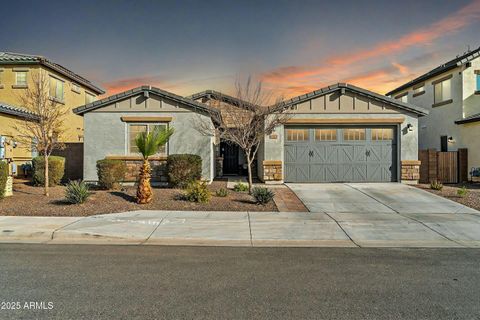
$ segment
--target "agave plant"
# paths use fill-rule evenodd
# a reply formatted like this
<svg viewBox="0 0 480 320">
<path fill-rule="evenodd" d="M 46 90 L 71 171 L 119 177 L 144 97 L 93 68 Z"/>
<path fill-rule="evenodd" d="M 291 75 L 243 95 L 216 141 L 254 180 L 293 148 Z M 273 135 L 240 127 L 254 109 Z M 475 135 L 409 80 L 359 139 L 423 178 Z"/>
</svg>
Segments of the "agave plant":
<svg viewBox="0 0 480 320">
<path fill-rule="evenodd" d="M 166 144 L 169 138 L 174 132 L 173 128 L 163 129 L 156 127 L 152 132 L 143 132 L 138 135 L 135 140 L 136 145 L 143 158 L 143 163 L 140 170 L 136 199 L 138 204 L 146 204 L 152 202 L 152 190 L 150 181 L 151 177 L 151 168 L 149 162 L 149 157 L 157 153 L 160 147 Z"/>
</svg>

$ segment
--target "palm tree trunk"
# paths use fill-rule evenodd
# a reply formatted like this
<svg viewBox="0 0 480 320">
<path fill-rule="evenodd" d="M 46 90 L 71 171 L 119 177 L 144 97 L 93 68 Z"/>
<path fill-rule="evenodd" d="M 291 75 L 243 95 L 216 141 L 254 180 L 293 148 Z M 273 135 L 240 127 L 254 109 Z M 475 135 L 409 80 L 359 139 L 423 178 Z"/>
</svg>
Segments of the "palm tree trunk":
<svg viewBox="0 0 480 320">
<path fill-rule="evenodd" d="M 148 159 L 144 159 L 142 166 L 140 170 L 139 181 L 137 191 L 137 203 L 142 204 L 146 204 L 152 202 L 152 190 L 150 182 L 151 176 L 151 170 L 150 165 Z"/>
</svg>

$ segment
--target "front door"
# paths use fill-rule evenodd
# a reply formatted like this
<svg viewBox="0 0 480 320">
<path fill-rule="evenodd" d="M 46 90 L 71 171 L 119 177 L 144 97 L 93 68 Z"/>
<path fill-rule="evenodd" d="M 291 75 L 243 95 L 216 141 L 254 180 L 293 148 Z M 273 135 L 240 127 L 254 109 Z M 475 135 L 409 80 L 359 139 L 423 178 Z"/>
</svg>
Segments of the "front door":
<svg viewBox="0 0 480 320">
<path fill-rule="evenodd" d="M 239 173 L 239 167 L 238 162 L 239 150 L 238 146 L 233 144 L 227 143 L 222 143 L 221 146 L 222 154 L 224 159 L 223 160 L 223 170 L 224 174 L 235 174 L 235 175 Z"/>
</svg>

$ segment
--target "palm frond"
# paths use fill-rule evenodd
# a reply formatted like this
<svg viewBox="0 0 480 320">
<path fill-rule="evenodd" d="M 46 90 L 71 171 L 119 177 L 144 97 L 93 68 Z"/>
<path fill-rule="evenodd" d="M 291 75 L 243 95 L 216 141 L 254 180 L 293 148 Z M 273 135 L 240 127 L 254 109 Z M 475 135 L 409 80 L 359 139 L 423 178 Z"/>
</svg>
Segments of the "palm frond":
<svg viewBox="0 0 480 320">
<path fill-rule="evenodd" d="M 159 148 L 167 143 L 169 138 L 174 132 L 174 128 L 161 129 L 157 126 L 154 130 L 148 133 L 144 132 L 139 133 L 135 139 L 135 143 L 139 151 L 142 155 L 144 159 L 147 159 L 158 152 Z"/>
</svg>

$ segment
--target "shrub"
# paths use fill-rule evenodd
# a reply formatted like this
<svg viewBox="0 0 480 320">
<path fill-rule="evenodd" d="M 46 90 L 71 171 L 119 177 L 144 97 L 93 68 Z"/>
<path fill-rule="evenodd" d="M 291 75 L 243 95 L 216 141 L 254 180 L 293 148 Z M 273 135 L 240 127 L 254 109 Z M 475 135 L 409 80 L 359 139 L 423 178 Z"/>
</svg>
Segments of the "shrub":
<svg viewBox="0 0 480 320">
<path fill-rule="evenodd" d="M 104 159 L 102 160 L 98 160 L 96 165 L 97 167 L 97 173 L 99 181 L 99 186 L 104 189 L 118 189 L 120 186 L 120 182 L 124 180 L 127 168 L 125 162 L 121 160 Z"/>
<path fill-rule="evenodd" d="M 248 185 L 240 182 L 239 181 L 236 185 L 235 183 L 233 190 L 236 192 L 243 192 L 248 191 Z"/>
<path fill-rule="evenodd" d="M 170 184 L 175 187 L 185 188 L 192 182 L 196 180 L 200 180 L 202 172 L 202 160 L 200 156 L 192 154 L 176 154 L 172 155 L 169 155 L 167 159 L 167 170 Z"/>
<path fill-rule="evenodd" d="M 216 191 L 216 196 L 221 197 L 225 197 L 229 195 L 227 194 L 229 194 L 227 189 L 223 188 L 221 188 Z"/>
<path fill-rule="evenodd" d="M 211 195 L 208 189 L 207 183 L 204 181 L 198 181 L 198 180 L 189 183 L 186 189 L 185 195 L 185 199 L 192 202 L 196 202 L 205 203 L 209 202 Z"/>
<path fill-rule="evenodd" d="M 1 161 L 0 159 L 0 199 L 1 199 L 5 196 L 6 182 L 7 184 L 8 174 L 8 163 L 5 161 Z"/>
<path fill-rule="evenodd" d="M 85 182 L 81 181 L 71 181 L 67 184 L 65 192 L 65 198 L 67 202 L 74 204 L 80 204 L 85 202 L 90 195 L 89 189 L 87 184 Z"/>
<path fill-rule="evenodd" d="M 461 188 L 457 190 L 457 195 L 461 197 L 465 197 L 468 193 L 468 188 L 467 190 L 466 186 L 462 186 Z"/>
<path fill-rule="evenodd" d="M 443 184 L 437 181 L 438 180 L 432 180 L 430 184 L 430 188 L 434 190 L 441 191 L 443 188 Z"/>
<path fill-rule="evenodd" d="M 49 156 L 49 186 L 54 186 L 60 184 L 65 172 L 65 158 L 57 156 Z M 33 169 L 33 183 L 38 186 L 44 186 L 45 182 L 45 175 L 44 177 L 45 169 L 45 162 L 43 156 L 39 156 L 32 159 Z"/>
<path fill-rule="evenodd" d="M 252 190 L 252 194 L 258 204 L 266 204 L 273 200 L 274 196 L 274 192 L 264 187 L 254 187 Z"/>
</svg>

